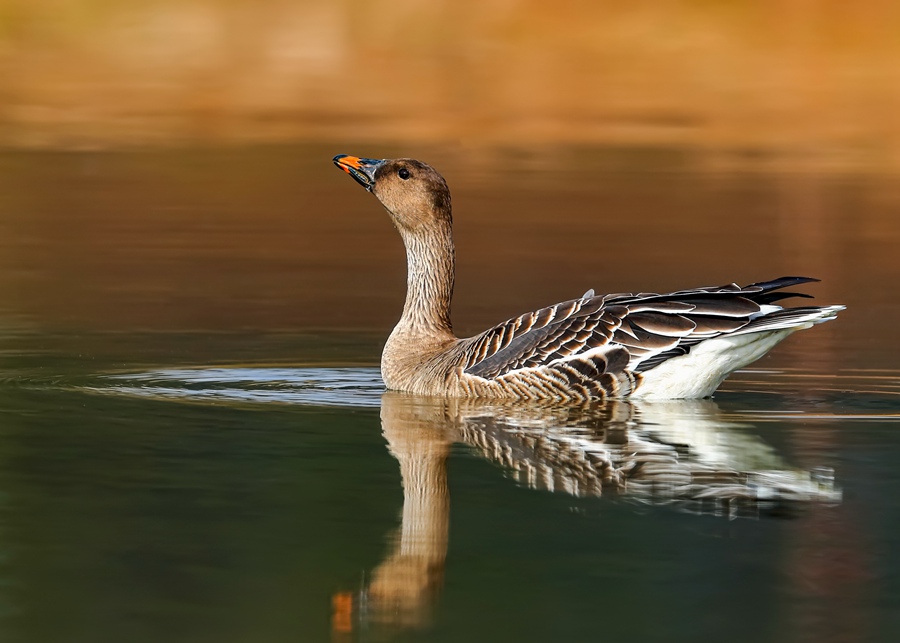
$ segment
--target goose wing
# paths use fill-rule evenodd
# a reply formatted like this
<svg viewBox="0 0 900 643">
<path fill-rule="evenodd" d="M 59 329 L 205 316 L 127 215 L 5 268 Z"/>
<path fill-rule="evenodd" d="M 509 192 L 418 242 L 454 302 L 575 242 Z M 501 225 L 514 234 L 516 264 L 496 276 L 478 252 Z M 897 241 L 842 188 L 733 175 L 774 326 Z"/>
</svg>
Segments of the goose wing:
<svg viewBox="0 0 900 643">
<path fill-rule="evenodd" d="M 465 352 L 464 373 L 490 379 L 500 378 L 524 369 L 556 368 L 568 362 L 586 378 L 585 368 L 612 375 L 626 370 L 637 374 L 649 370 L 667 360 L 687 353 L 692 345 L 717 336 L 780 327 L 788 327 L 819 308 L 782 308 L 773 303 L 788 297 L 810 297 L 802 293 L 786 292 L 781 289 L 818 280 L 804 277 L 784 277 L 741 287 L 735 284 L 686 290 L 665 294 L 647 293 L 594 296 L 591 290 L 581 298 L 560 303 L 512 319 L 472 338 Z M 585 358 L 591 358 L 592 366 L 584 367 Z"/>
</svg>

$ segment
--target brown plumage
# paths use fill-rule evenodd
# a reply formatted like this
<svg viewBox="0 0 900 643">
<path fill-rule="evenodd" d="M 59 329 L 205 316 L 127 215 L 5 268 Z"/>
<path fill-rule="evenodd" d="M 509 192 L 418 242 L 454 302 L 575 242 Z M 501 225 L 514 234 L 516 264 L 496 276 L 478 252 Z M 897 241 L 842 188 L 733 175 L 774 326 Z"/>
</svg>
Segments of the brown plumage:
<svg viewBox="0 0 900 643">
<path fill-rule="evenodd" d="M 709 396 L 729 373 L 759 358 L 790 333 L 833 318 L 843 306 L 783 308 L 773 302 L 806 295 L 780 290 L 816 280 L 803 277 L 787 277 L 742 287 L 733 284 L 661 294 L 651 293 L 600 295 L 588 291 L 584 296 L 511 319 L 471 338 L 459 339 L 453 334 L 450 319 L 455 267 L 450 192 L 442 176 L 427 164 L 411 159 L 379 160 L 340 155 L 333 162 L 375 195 L 388 211 L 405 244 L 408 264 L 407 295 L 401 318 L 387 341 L 382 357 L 382 376 L 388 388 L 422 394 L 464 397 L 592 399 L 633 396 L 663 398 Z"/>
</svg>

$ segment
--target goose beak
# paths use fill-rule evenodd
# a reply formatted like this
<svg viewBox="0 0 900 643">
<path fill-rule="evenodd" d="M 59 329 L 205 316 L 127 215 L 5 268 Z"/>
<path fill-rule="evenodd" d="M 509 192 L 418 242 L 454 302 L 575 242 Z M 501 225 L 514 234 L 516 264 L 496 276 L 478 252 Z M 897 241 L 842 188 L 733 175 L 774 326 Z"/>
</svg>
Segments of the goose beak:
<svg viewBox="0 0 900 643">
<path fill-rule="evenodd" d="M 379 167 L 387 161 L 366 158 L 362 158 L 346 155 L 338 155 L 333 158 L 334 165 L 346 172 L 367 190 L 371 192 L 375 183 L 375 173 Z"/>
</svg>

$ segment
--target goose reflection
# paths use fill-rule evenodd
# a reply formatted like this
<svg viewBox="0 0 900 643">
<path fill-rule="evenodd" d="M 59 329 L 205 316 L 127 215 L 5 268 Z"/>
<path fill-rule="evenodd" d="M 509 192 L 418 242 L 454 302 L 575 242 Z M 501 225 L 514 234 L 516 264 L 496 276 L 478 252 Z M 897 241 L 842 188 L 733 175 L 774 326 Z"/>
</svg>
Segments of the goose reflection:
<svg viewBox="0 0 900 643">
<path fill-rule="evenodd" d="M 448 543 L 450 502 L 446 463 L 452 443 L 462 442 L 498 465 L 519 483 L 535 489 L 581 497 L 613 494 L 638 503 L 675 505 L 684 510 L 737 517 L 779 514 L 805 503 L 837 503 L 841 497 L 828 470 L 805 471 L 789 467 L 773 448 L 745 429 L 747 425 L 726 417 L 712 400 L 644 403 L 615 401 L 583 406 L 541 406 L 412 396 L 388 391 L 382 397 L 381 422 L 388 449 L 399 463 L 404 494 L 401 524 L 384 561 L 374 569 L 360 593 L 335 595 L 334 629 L 337 633 L 370 626 L 406 629 L 426 626 L 442 584 Z"/>
</svg>

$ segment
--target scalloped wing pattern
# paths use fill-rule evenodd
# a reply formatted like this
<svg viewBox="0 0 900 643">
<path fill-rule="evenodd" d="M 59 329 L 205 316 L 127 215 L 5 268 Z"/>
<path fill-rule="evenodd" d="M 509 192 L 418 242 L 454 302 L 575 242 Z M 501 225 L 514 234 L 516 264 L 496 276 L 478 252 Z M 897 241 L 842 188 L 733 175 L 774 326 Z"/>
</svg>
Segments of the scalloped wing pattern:
<svg viewBox="0 0 900 643">
<path fill-rule="evenodd" d="M 732 284 L 718 287 L 700 288 L 665 294 L 647 293 L 594 296 L 590 290 L 584 298 L 563 302 L 512 319 L 472 338 L 465 352 L 464 372 L 471 376 L 500 381 L 512 388 L 518 379 L 532 386 L 535 379 L 558 381 L 558 385 L 585 389 L 584 397 L 627 395 L 639 382 L 641 374 L 674 357 L 687 354 L 693 345 L 708 339 L 725 335 L 762 331 L 772 327 L 789 327 L 792 320 L 822 309 L 813 307 L 784 309 L 772 303 L 788 297 L 809 297 L 800 293 L 785 292 L 780 289 L 817 280 L 803 277 L 785 277 L 742 287 Z"/>
</svg>

